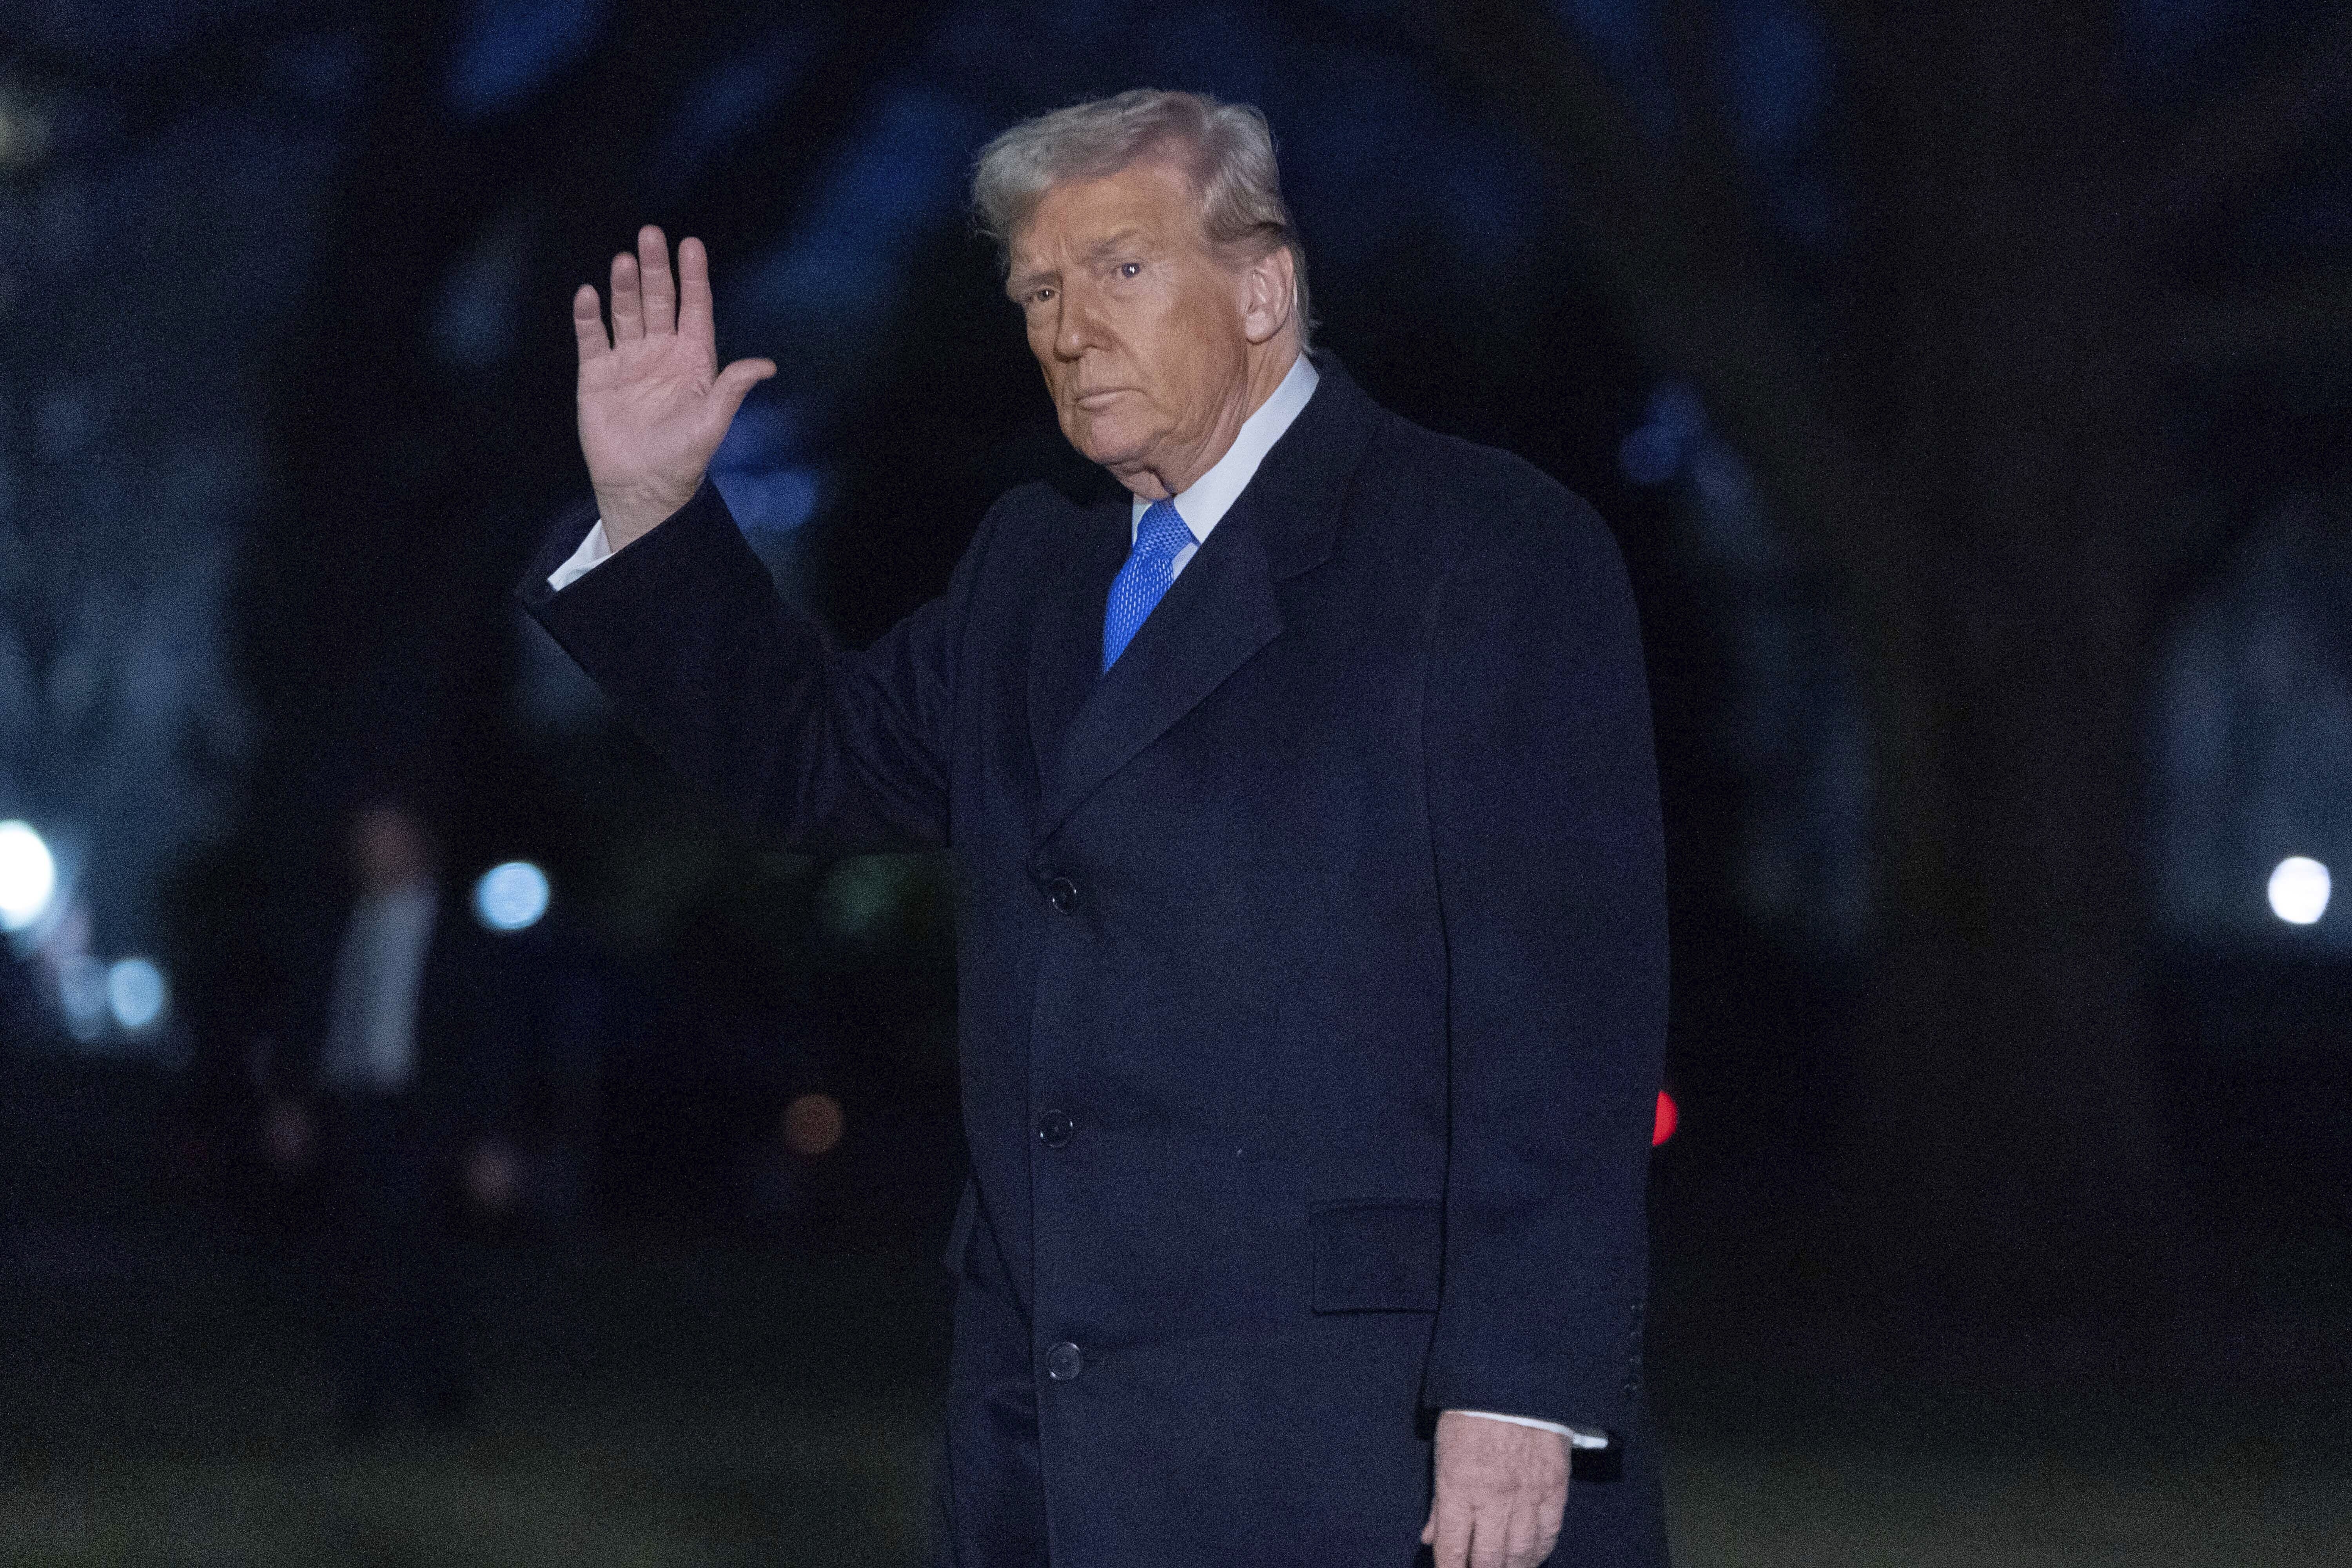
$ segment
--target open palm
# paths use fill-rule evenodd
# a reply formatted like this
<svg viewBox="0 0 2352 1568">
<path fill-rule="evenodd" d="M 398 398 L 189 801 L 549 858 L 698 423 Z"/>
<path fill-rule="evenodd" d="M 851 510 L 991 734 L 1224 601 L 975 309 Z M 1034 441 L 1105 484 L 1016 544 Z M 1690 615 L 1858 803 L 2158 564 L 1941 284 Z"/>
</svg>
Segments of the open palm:
<svg viewBox="0 0 2352 1568">
<path fill-rule="evenodd" d="M 772 360 L 746 359 L 718 368 L 708 259 L 698 239 L 682 241 L 674 279 L 665 235 L 650 225 L 638 233 L 636 254 L 620 253 L 612 262 L 610 335 L 595 288 L 583 284 L 573 299 L 573 321 L 579 353 L 578 410 L 580 437 L 610 548 L 618 550 L 675 512 L 691 498 L 750 387 L 777 372 Z"/>
</svg>

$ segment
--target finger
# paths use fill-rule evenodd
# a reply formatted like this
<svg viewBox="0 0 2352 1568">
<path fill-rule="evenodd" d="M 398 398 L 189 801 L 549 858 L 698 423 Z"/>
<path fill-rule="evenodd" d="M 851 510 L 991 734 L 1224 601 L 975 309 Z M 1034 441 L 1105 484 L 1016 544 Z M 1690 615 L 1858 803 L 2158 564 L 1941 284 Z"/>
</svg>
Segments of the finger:
<svg viewBox="0 0 2352 1568">
<path fill-rule="evenodd" d="M 713 342 L 715 334 L 713 304 L 706 250 L 699 239 L 689 237 L 680 242 L 678 249 L 679 300 L 677 330 L 680 336 L 707 344 Z"/>
<path fill-rule="evenodd" d="M 1437 1513 L 1433 1500 L 1420 1537 L 1421 1543 L 1431 1546 L 1435 1542 L 1437 1526 Z"/>
<path fill-rule="evenodd" d="M 1538 1508 L 1535 1562 L 1541 1563 L 1549 1559 L 1556 1548 L 1564 1525 L 1564 1512 L 1570 1484 L 1564 1481 L 1559 1489 Z"/>
<path fill-rule="evenodd" d="M 613 336 L 615 347 L 640 340 L 645 336 L 637 258 L 629 252 L 616 254 L 613 263 L 610 291 Z"/>
<path fill-rule="evenodd" d="M 647 224 L 638 232 L 637 247 L 646 330 L 648 336 L 671 335 L 677 331 L 677 290 L 670 266 L 667 238 L 660 227 Z"/>
<path fill-rule="evenodd" d="M 1452 1502 L 1441 1492 L 1435 1513 L 1436 1535 L 1433 1544 L 1433 1559 L 1436 1568 L 1466 1568 L 1472 1543 L 1471 1514 L 1467 1508 Z"/>
<path fill-rule="evenodd" d="M 1498 1506 L 1480 1511 L 1474 1519 L 1468 1557 L 1469 1568 L 1525 1568 L 1510 1553 L 1510 1535 L 1506 1515 Z"/>
<path fill-rule="evenodd" d="M 712 396 L 726 418 L 731 419 L 752 386 L 777 374 L 777 367 L 772 361 L 763 358 L 735 361 L 722 371 L 713 384 Z"/>
<path fill-rule="evenodd" d="M 1533 1552 L 1535 1542 L 1535 1522 L 1528 1510 L 1520 1506 L 1513 1506 L 1501 1522 L 1498 1536 L 1500 1546 L 1494 1559 L 1496 1568 L 1537 1568 L 1539 1560 Z"/>
<path fill-rule="evenodd" d="M 611 346 L 603 318 L 600 298 L 593 285 L 583 284 L 575 293 L 572 304 L 572 315 L 580 363 L 584 366 L 590 361 L 610 352 Z"/>
</svg>

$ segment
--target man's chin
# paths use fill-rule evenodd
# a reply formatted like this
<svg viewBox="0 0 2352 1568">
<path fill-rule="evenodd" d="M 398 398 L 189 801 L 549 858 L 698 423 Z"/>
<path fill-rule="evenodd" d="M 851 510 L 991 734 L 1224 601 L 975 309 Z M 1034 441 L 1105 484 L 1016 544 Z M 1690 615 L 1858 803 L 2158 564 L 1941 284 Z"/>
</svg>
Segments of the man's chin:
<svg viewBox="0 0 2352 1568">
<path fill-rule="evenodd" d="M 1065 422 L 1065 435 L 1082 456 L 1116 474 L 1129 473 L 1145 465 L 1152 447 L 1149 436 L 1121 426 L 1121 422 L 1111 420 L 1091 420 L 1082 417 Z"/>
</svg>

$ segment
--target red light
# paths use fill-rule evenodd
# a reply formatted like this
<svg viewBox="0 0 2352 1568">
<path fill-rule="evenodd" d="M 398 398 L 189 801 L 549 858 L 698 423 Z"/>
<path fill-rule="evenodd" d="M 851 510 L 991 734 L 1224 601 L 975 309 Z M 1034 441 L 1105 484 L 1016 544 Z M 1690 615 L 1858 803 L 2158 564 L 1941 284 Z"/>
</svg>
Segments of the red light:
<svg viewBox="0 0 2352 1568">
<path fill-rule="evenodd" d="M 786 1109 L 782 1119 L 782 1140 L 793 1153 L 813 1160 L 829 1152 L 839 1143 L 845 1129 L 845 1117 L 840 1103 L 831 1095 L 813 1091 L 795 1098 Z"/>
<path fill-rule="evenodd" d="M 1678 1109 L 1675 1100 L 1667 1091 L 1661 1089 L 1656 1100 L 1652 1143 L 1654 1148 L 1664 1145 L 1673 1136 L 1678 1122 Z"/>
</svg>

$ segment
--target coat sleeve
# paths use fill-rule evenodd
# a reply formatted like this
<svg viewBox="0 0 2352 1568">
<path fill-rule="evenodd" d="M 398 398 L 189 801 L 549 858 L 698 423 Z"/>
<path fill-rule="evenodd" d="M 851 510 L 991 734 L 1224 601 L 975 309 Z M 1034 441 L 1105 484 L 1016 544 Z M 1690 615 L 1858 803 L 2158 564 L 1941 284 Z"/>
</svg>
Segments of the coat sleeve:
<svg viewBox="0 0 2352 1568">
<path fill-rule="evenodd" d="M 625 721 L 688 782 L 774 840 L 795 848 L 856 851 L 939 847 L 949 840 L 949 759 L 959 656 L 971 585 L 990 528 L 985 521 L 944 595 L 920 608 L 863 653 L 833 650 L 819 627 L 783 601 L 765 567 L 747 546 L 717 489 L 707 481 L 684 509 L 560 592 L 548 589 L 546 576 L 575 549 L 595 520 L 586 506 L 559 521 L 518 592 L 527 608 L 608 695 Z"/>
<path fill-rule="evenodd" d="M 1435 600 L 1424 723 L 1426 786 L 1447 958 L 1449 1141 L 1441 1303 L 1423 1394 L 1429 1408 L 1504 1411 L 1622 1436 L 1638 1390 L 1646 1254 L 1645 1184 L 1667 1007 L 1664 858 L 1648 704 L 1635 613 L 1622 564 L 1611 535 L 1587 505 L 1529 471 L 1474 525 Z"/>
</svg>

